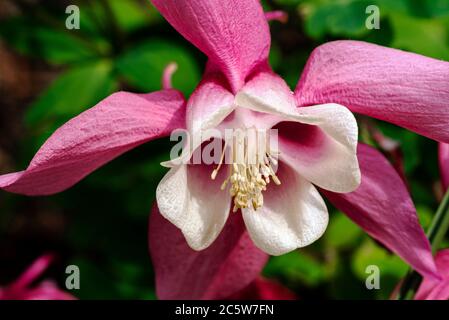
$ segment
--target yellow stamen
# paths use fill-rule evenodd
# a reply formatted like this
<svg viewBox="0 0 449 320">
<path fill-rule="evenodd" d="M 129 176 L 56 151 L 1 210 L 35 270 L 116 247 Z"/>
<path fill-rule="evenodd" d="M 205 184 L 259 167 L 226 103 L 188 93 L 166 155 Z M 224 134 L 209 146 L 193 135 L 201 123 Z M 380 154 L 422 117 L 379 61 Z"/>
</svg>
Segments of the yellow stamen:
<svg viewBox="0 0 449 320">
<path fill-rule="evenodd" d="M 233 213 L 240 209 L 251 207 L 255 210 L 263 206 L 263 196 L 262 192 L 266 190 L 271 179 L 277 186 L 281 184 L 272 167 L 277 165 L 276 159 L 272 156 L 279 154 L 276 152 L 271 152 L 269 145 L 266 140 L 264 144 L 259 143 L 252 145 L 248 138 L 248 131 L 253 129 L 249 129 L 245 132 L 239 132 L 233 137 L 232 146 L 232 162 L 229 175 L 224 181 L 221 186 L 221 190 L 224 190 L 230 182 L 229 194 L 233 197 Z M 223 162 L 227 144 L 225 144 L 220 160 L 220 162 L 216 169 L 212 172 L 211 177 L 214 181 Z M 260 138 L 256 129 L 256 139 Z"/>
</svg>

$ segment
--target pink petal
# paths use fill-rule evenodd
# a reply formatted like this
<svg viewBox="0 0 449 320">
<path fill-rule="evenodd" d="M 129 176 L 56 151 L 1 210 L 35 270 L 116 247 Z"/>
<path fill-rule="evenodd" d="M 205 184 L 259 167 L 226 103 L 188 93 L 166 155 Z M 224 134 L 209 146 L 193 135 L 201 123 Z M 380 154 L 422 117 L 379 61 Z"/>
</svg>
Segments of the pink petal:
<svg viewBox="0 0 449 320">
<path fill-rule="evenodd" d="M 363 114 L 399 125 L 423 135 L 444 142 L 449 142 L 449 63 L 402 51 L 357 41 L 336 41 L 318 47 L 312 54 L 295 91 L 298 104 L 303 106 L 324 103 L 338 103 L 348 107 L 351 111 Z"/>
<path fill-rule="evenodd" d="M 233 296 L 229 297 L 230 300 L 296 300 L 297 298 L 295 294 L 287 288 L 280 284 L 272 280 L 266 279 L 262 277 L 259 277 L 244 289 Z"/>
<path fill-rule="evenodd" d="M 439 161 L 441 177 L 443 188 L 446 191 L 449 186 L 449 144 L 441 143 L 439 145 Z"/>
<path fill-rule="evenodd" d="M 227 123 L 223 122 L 226 117 L 234 111 L 234 96 L 226 87 L 226 81 L 223 75 L 213 70 L 214 66 L 209 63 L 205 74 L 202 81 L 198 86 L 189 99 L 187 103 L 186 125 L 190 138 L 184 146 L 180 157 L 163 162 L 162 165 L 166 167 L 171 168 L 180 164 L 189 162 L 194 151 L 204 142 L 213 137 L 221 138 L 223 137 L 214 135 L 222 126 L 226 126 Z"/>
<path fill-rule="evenodd" d="M 174 128 L 183 128 L 185 124 L 185 110 L 183 97 L 177 91 L 167 90 L 148 94 L 135 94 L 123 92 L 114 94 L 104 100 L 97 105 L 68 122 L 56 131 L 39 150 L 25 171 L 0 176 L 0 188 L 10 192 L 31 195 L 47 195 L 57 193 L 69 188 L 96 169 L 127 151 L 151 140 L 168 135 Z"/>
<path fill-rule="evenodd" d="M 230 218 L 219 238 L 208 248 L 199 252 L 192 250 L 187 244 L 180 230 L 160 215 L 158 208 L 154 206 L 150 219 L 149 247 L 156 274 L 156 291 L 159 299 L 224 299 L 248 286 L 258 275 L 269 257 L 254 246 L 245 230 L 241 215 L 233 214 Z"/>
<path fill-rule="evenodd" d="M 39 257 L 13 284 L 5 288 L 0 288 L 0 300 L 72 300 L 77 299 L 70 294 L 59 289 L 55 283 L 51 281 L 46 281 L 42 282 L 35 287 L 31 287 L 32 283 L 40 277 L 47 269 L 53 260 L 53 256 L 49 254 Z"/>
<path fill-rule="evenodd" d="M 76 300 L 76 298 L 72 295 L 67 292 L 60 290 L 54 282 L 50 281 L 45 281 L 40 284 L 36 287 L 23 292 L 19 295 L 13 298 L 13 300 Z"/>
<path fill-rule="evenodd" d="M 256 65 L 267 60 L 270 46 L 270 37 L 269 28 L 262 8 L 258 0 L 235 0 L 231 1 L 213 0 L 204 1 L 198 0 L 152 0 L 153 4 L 176 30 L 208 56 L 211 61 L 219 67 L 228 79 L 233 90 L 237 91 L 243 84 L 246 77 Z"/>
<path fill-rule="evenodd" d="M 443 278 L 443 281 L 436 281 L 432 279 L 426 278 L 425 277 L 417 293 L 416 294 L 415 299 L 420 300 L 449 300 L 449 248 L 438 252 L 435 258 L 437 268 Z"/>
<path fill-rule="evenodd" d="M 215 240 L 222 230 L 228 218 L 231 205 L 231 199 L 228 190 L 221 190 L 221 185 L 226 178 L 228 170 L 225 166 L 220 170 L 215 180 L 211 180 L 211 174 L 215 167 L 214 165 L 196 164 L 198 165 L 182 165 L 172 168 L 164 177 L 160 182 L 157 188 L 156 193 L 157 202 L 160 213 L 173 224 L 181 230 L 191 248 L 195 250 L 203 250 L 211 245 Z"/>
<path fill-rule="evenodd" d="M 322 190 L 325 196 L 338 208 L 347 214 L 352 220 L 358 224 L 369 234 L 401 257 L 423 276 L 438 278 L 436 267 L 432 255 L 430 245 L 418 220 L 413 202 L 401 178 L 383 155 L 373 148 L 363 144 L 358 145 L 358 157 L 362 174 L 361 186 L 355 192 L 344 194 L 339 194 Z"/>
</svg>

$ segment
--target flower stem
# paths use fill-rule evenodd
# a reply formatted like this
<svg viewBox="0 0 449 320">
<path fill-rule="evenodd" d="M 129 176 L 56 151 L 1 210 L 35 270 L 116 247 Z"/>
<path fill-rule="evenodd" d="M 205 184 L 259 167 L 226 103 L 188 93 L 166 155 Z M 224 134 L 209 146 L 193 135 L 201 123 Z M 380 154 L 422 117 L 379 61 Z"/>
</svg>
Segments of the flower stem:
<svg viewBox="0 0 449 320">
<path fill-rule="evenodd" d="M 449 226 L 449 188 L 438 208 L 430 226 L 427 233 L 427 236 L 431 244 L 432 252 L 435 254 L 439 248 L 442 241 L 448 230 Z M 422 276 L 414 270 L 410 270 L 404 280 L 399 292 L 398 296 L 398 300 L 409 300 L 413 298 L 420 285 L 422 280 Z"/>
</svg>

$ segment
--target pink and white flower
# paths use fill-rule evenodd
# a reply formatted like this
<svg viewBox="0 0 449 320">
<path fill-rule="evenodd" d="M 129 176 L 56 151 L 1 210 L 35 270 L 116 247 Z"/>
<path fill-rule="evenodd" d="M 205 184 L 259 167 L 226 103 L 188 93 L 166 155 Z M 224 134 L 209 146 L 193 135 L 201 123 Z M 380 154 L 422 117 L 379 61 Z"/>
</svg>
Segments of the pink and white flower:
<svg viewBox="0 0 449 320">
<path fill-rule="evenodd" d="M 237 291 L 247 286 L 257 276 L 267 257 L 250 243 L 241 219 L 231 217 L 231 222 L 226 223 L 233 205 L 240 210 L 250 237 L 257 247 L 270 254 L 279 255 L 311 243 L 320 237 L 326 229 L 329 215 L 321 195 L 326 197 L 371 235 L 400 256 L 422 275 L 436 277 L 437 272 L 428 241 L 418 222 L 414 206 L 406 187 L 394 169 L 379 151 L 358 142 L 357 124 L 352 112 L 391 122 L 438 141 L 449 143 L 449 63 L 406 52 L 357 41 L 338 41 L 325 44 L 314 50 L 295 90 L 291 91 L 285 82 L 270 69 L 268 62 L 270 35 L 266 17 L 258 0 L 152 0 L 154 5 L 175 29 L 210 58 L 203 79 L 187 102 L 177 90 L 167 89 L 148 94 L 116 93 L 70 121 L 55 132 L 38 152 L 25 171 L 0 176 L 0 187 L 7 191 L 30 195 L 48 195 L 67 189 L 96 169 L 127 151 L 151 140 L 169 135 L 175 129 L 186 129 L 194 135 L 210 128 L 258 129 L 267 130 L 275 126 L 279 131 L 279 151 L 279 170 L 275 175 L 270 172 L 270 149 L 265 160 L 253 168 L 240 161 L 230 165 L 229 171 L 206 165 L 173 165 L 159 185 L 157 192 L 158 207 L 151 217 L 150 248 L 156 270 L 159 298 L 192 296 L 206 298 L 222 296 L 218 287 L 227 285 L 225 279 L 245 275 L 230 291 Z M 205 252 L 195 252 L 184 245 L 184 240 L 174 235 L 174 230 L 159 213 L 181 230 L 190 247 Z M 220 188 L 229 175 L 233 198 Z M 205 279 L 193 289 L 189 288 L 192 282 L 180 277 L 187 274 L 194 279 Z M 261 176 L 275 182 L 262 187 L 255 184 Z M 242 179 L 242 186 L 234 183 L 233 175 Z M 214 268 L 199 263 L 208 261 Z M 260 169 L 264 163 L 268 171 Z"/>
</svg>

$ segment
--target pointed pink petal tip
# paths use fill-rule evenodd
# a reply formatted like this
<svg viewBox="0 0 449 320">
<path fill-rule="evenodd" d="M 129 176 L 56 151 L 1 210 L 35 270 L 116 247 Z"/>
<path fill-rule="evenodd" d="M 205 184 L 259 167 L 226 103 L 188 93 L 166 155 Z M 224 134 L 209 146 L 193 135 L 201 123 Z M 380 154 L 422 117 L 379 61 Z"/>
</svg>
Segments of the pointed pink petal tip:
<svg viewBox="0 0 449 320">
<path fill-rule="evenodd" d="M 437 267 L 442 277 L 440 281 L 430 278 L 425 277 L 415 297 L 416 300 L 449 300 L 449 249 L 445 249 L 438 252 L 435 258 Z"/>
<path fill-rule="evenodd" d="M 33 263 L 20 277 L 13 285 L 15 287 L 21 288 L 25 287 L 29 285 L 41 275 L 50 265 L 54 260 L 54 254 L 46 254 L 37 259 Z"/>
<path fill-rule="evenodd" d="M 344 194 L 339 194 L 322 190 L 326 197 L 338 208 L 350 217 L 353 221 L 359 225 L 370 235 L 379 241 L 402 258 L 423 276 L 438 280 L 440 277 L 431 250 L 430 244 L 419 222 L 413 202 L 403 181 L 397 172 L 383 155 L 372 147 L 359 143 L 358 148 L 358 157 L 362 176 L 361 185 L 356 191 Z"/>
<path fill-rule="evenodd" d="M 227 78 L 235 94 L 243 86 L 245 79 L 253 70 L 257 66 L 267 60 L 271 41 L 269 27 L 259 0 L 234 0 L 230 1 L 216 0 L 150 0 L 153 4 L 169 23 L 181 34 L 205 54 L 220 70 Z"/>
<path fill-rule="evenodd" d="M 333 41 L 317 47 L 310 56 L 300 80 L 295 90 L 295 94 L 298 104 L 302 106 L 329 103 L 337 103 L 348 107 L 351 111 L 369 116 L 401 126 L 438 141 L 449 143 L 449 62 L 438 60 L 412 53 L 359 41 Z"/>
<path fill-rule="evenodd" d="M 76 300 L 76 298 L 70 294 L 59 289 L 55 282 L 51 281 L 43 281 L 33 286 L 33 284 L 47 269 L 54 259 L 53 254 L 47 254 L 40 257 L 32 263 L 30 267 L 24 271 L 24 273 L 14 282 L 10 285 L 4 288 L 0 288 L 0 300 Z"/>
</svg>

